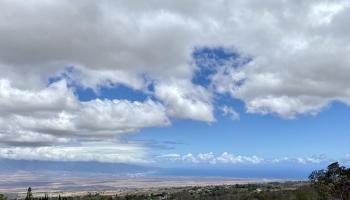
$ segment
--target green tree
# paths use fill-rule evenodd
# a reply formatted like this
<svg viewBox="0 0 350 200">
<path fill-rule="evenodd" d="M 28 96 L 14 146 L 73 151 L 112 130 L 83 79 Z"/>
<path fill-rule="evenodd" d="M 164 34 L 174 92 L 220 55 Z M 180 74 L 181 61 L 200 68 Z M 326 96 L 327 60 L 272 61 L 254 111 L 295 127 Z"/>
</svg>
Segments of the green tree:
<svg viewBox="0 0 350 200">
<path fill-rule="evenodd" d="M 27 191 L 27 194 L 25 200 L 33 200 L 32 190 L 30 186 Z"/>
<path fill-rule="evenodd" d="M 0 195 L 0 200 L 7 200 L 7 197 L 5 195 L 1 194 Z"/>
<path fill-rule="evenodd" d="M 326 170 L 318 170 L 311 173 L 309 177 L 310 182 L 319 194 L 321 199 L 335 199 L 350 200 L 350 169 L 340 166 L 338 162 L 336 162 L 329 165 Z"/>
</svg>

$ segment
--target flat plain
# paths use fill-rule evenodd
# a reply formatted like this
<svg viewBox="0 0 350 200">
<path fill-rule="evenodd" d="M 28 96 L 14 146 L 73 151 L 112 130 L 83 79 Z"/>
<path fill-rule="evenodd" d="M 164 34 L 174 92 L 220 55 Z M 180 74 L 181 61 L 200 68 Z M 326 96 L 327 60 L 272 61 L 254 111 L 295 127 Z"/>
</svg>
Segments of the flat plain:
<svg viewBox="0 0 350 200">
<path fill-rule="evenodd" d="M 138 192 L 155 192 L 169 188 L 179 188 L 191 186 L 203 186 L 226 185 L 257 183 L 265 183 L 274 181 L 283 182 L 283 180 L 261 179 L 247 179 L 212 177 L 157 177 L 137 175 L 123 176 L 116 176 L 109 174 L 96 174 L 85 176 L 62 172 L 58 175 L 57 173 L 51 174 L 48 172 L 36 173 L 20 171 L 10 174 L 0 174 L 0 193 L 4 193 L 15 198 L 23 198 L 26 194 L 27 187 L 32 187 L 34 196 L 44 196 L 44 194 L 54 197 L 59 195 L 64 196 L 82 196 L 91 193 L 99 193 L 105 195 L 124 194 Z"/>
</svg>

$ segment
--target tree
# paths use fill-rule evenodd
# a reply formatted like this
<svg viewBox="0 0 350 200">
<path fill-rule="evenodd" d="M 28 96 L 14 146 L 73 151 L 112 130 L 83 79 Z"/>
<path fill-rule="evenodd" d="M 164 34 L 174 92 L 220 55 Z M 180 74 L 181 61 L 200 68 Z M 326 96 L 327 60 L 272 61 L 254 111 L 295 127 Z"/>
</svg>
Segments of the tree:
<svg viewBox="0 0 350 200">
<path fill-rule="evenodd" d="M 336 162 L 329 165 L 326 170 L 320 170 L 314 171 L 310 174 L 309 179 L 312 185 L 316 190 L 319 194 L 322 199 L 335 199 L 350 200 L 350 169 L 340 166 L 338 162 Z"/>
<path fill-rule="evenodd" d="M 32 190 L 30 186 L 27 191 L 27 194 L 25 200 L 33 200 Z"/>
<path fill-rule="evenodd" d="M 7 197 L 2 194 L 0 194 L 0 200 L 7 200 Z"/>
</svg>

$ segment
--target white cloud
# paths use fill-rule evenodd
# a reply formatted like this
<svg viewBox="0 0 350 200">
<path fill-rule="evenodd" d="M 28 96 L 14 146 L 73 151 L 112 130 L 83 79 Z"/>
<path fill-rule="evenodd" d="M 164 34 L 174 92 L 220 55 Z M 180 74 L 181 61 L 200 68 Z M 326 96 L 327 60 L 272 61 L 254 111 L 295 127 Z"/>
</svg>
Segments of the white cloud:
<svg viewBox="0 0 350 200">
<path fill-rule="evenodd" d="M 225 105 L 221 107 L 220 108 L 220 109 L 222 112 L 224 116 L 228 116 L 233 120 L 239 120 L 240 118 L 240 117 L 239 113 L 235 111 L 232 107 Z"/>
<path fill-rule="evenodd" d="M 181 155 L 179 154 L 163 154 L 165 155 L 161 155 L 157 157 L 167 160 L 174 161 L 181 160 Z"/>
<path fill-rule="evenodd" d="M 85 67 L 81 66 L 75 66 L 73 71 L 67 74 L 70 80 L 81 85 L 80 86 L 94 89 L 97 94 L 99 91 L 99 87 L 111 87 L 114 85 L 111 83 L 116 83 L 124 85 L 136 90 L 145 90 L 148 83 L 141 74 L 115 69 L 116 70 L 104 69 L 99 70 L 97 69 L 89 69 Z"/>
<path fill-rule="evenodd" d="M 186 162 L 195 163 L 199 163 L 199 162 L 195 156 L 193 154 L 189 153 L 187 154 L 182 156 L 182 160 Z"/>
<path fill-rule="evenodd" d="M 318 155 L 314 155 L 306 157 L 299 157 L 293 158 L 289 157 L 277 158 L 271 160 L 271 163 L 285 163 L 292 162 L 302 164 L 317 164 L 326 162 L 330 162 L 331 160 L 324 154 L 320 154 Z"/>
<path fill-rule="evenodd" d="M 213 107 L 211 103 L 211 97 L 210 93 L 200 86 L 193 86 L 190 82 L 177 80 L 169 83 L 163 82 L 156 83 L 155 88 L 155 94 L 158 98 L 162 100 L 167 108 L 167 112 L 172 116 L 180 118 L 198 120 L 213 122 L 215 119 L 213 113 Z"/>
<path fill-rule="evenodd" d="M 300 164 L 315 163 L 313 164 L 317 163 L 316 164 L 323 162 L 329 161 L 329 159 L 325 156 L 327 155 L 321 154 L 319 155 L 315 155 L 308 157 L 304 158 L 298 157 L 300 158 L 296 158 L 297 162 L 299 162 Z"/>
<path fill-rule="evenodd" d="M 232 97 L 240 99 L 245 102 L 248 112 L 265 114 L 274 113 L 286 118 L 293 118 L 300 114 L 315 114 L 334 101 L 338 101 L 348 104 L 350 99 L 349 93 L 348 80 L 345 76 L 349 71 L 350 61 L 346 55 L 348 50 L 343 50 L 343 45 L 349 46 L 349 38 L 342 34 L 347 31 L 339 28 L 345 26 L 344 21 L 348 19 L 349 3 L 345 1 L 335 1 L 331 3 L 327 1 L 310 1 L 304 3 L 289 2 L 266 4 L 263 9 L 257 9 L 255 13 L 248 7 L 243 11 L 238 13 L 244 16 L 237 19 L 242 23 L 241 27 L 233 26 L 237 30 L 230 33 L 238 35 L 235 47 L 253 57 L 252 61 L 244 66 L 230 70 L 225 70 L 225 74 L 219 70 L 217 74 L 213 76 L 214 85 L 218 92 L 231 94 Z M 245 17 L 249 19 L 254 19 L 252 24 L 245 21 Z M 258 4 L 255 0 L 246 5 Z"/>
<path fill-rule="evenodd" d="M 216 160 L 215 155 L 211 152 L 207 153 L 201 153 L 197 155 L 197 159 L 201 162 L 213 164 L 216 164 Z"/>
<path fill-rule="evenodd" d="M 9 150 L 13 149 L 12 153 L 9 158 L 19 158 L 38 159 L 42 157 L 44 159 L 57 159 L 56 153 L 61 150 L 70 153 L 76 153 L 73 158 L 85 160 L 90 158 L 84 157 L 80 159 L 79 153 L 83 154 L 85 150 L 89 148 L 80 142 L 85 140 L 100 141 L 104 141 L 113 140 L 114 147 L 110 146 L 112 150 L 114 149 L 116 155 L 110 155 L 112 160 L 118 159 L 119 148 L 125 144 L 118 142 L 118 138 L 128 133 L 133 133 L 144 127 L 166 126 L 170 124 L 164 108 L 161 104 L 151 100 L 147 100 L 143 102 L 131 102 L 127 100 L 100 100 L 98 99 L 86 102 L 80 102 L 74 95 L 72 90 L 68 88 L 64 80 L 52 84 L 46 88 L 39 90 L 24 90 L 13 87 L 8 80 L 0 79 L 0 94 L 1 100 L 0 115 L 0 144 L 11 147 L 4 147 L 1 152 L 2 155 Z M 97 146 L 90 151 L 99 151 L 99 147 Z M 41 155 L 47 150 L 47 154 Z M 74 145 L 79 145 L 76 149 Z M 129 149 L 131 154 L 133 149 Z M 107 158 L 100 158 L 107 160 Z"/>
<path fill-rule="evenodd" d="M 224 165 L 249 164 L 257 165 L 258 164 L 276 164 L 274 165 L 286 163 L 291 164 L 319 164 L 332 162 L 333 160 L 329 159 L 325 154 L 314 155 L 310 156 L 296 157 L 287 157 L 287 156 L 279 158 L 266 158 L 255 155 L 237 155 L 232 153 L 226 152 L 220 153 L 222 154 L 216 155 L 211 152 L 207 153 L 199 153 L 196 155 L 190 153 L 182 155 L 180 154 L 168 154 L 162 155 L 157 157 L 159 161 L 168 161 L 177 163 L 194 164 L 201 164 Z M 346 156 L 343 160 L 344 162 L 348 162 L 348 158 L 350 156 Z"/>
<path fill-rule="evenodd" d="M 286 162 L 290 161 L 290 158 L 288 157 L 284 157 L 282 158 L 275 158 L 270 161 L 273 163 L 279 163 Z"/>
<path fill-rule="evenodd" d="M 342 162 L 346 164 L 350 164 L 350 154 L 346 154 L 341 160 Z"/>
<path fill-rule="evenodd" d="M 256 164 L 260 163 L 264 161 L 264 159 L 256 156 L 246 156 L 236 155 L 225 152 L 224 151 L 217 159 L 218 161 L 222 163 L 230 163 L 234 164 L 239 163 L 247 163 Z"/>
<path fill-rule="evenodd" d="M 264 159 L 254 155 L 255 156 L 246 156 L 236 155 L 229 153 L 225 152 L 218 156 L 216 156 L 213 152 L 210 152 L 206 153 L 200 153 L 196 155 L 194 155 L 190 153 L 184 155 L 176 154 L 168 154 L 162 155 L 157 158 L 161 159 L 176 162 L 181 162 L 199 164 L 256 164 L 263 163 Z"/>
<path fill-rule="evenodd" d="M 345 1 L 340 3 L 335 1 L 334 2 L 328 1 L 326 2 L 321 2 L 315 5 L 311 10 L 309 17 L 312 21 L 314 25 L 330 24 L 337 13 L 344 9 L 344 5 L 342 4 L 346 3 Z"/>
<path fill-rule="evenodd" d="M 197 120 L 213 121 L 211 101 L 201 99 L 204 89 L 190 83 L 196 68 L 192 63 L 192 53 L 195 48 L 202 46 L 235 48 L 243 55 L 252 57 L 252 62 L 238 69 L 226 71 L 214 80 L 217 91 L 230 93 L 232 97 L 240 99 L 246 103 L 248 112 L 257 113 L 275 113 L 283 117 L 292 118 L 299 114 L 317 113 L 334 100 L 348 104 L 350 100 L 348 78 L 350 61 L 348 57 L 349 30 L 345 28 L 349 17 L 350 4 L 346 1 L 289 1 L 277 2 L 271 1 L 263 3 L 259 0 L 204 2 L 196 0 L 175 2 L 154 0 L 146 3 L 137 1 L 92 2 L 78 1 L 73 3 L 69 1 L 52 2 L 42 1 L 26 1 L 25 3 L 16 1 L 1 1 L 0 30 L 2 34 L 0 41 L 0 69 L 2 76 L 12 80 L 22 80 L 26 77 L 26 83 L 19 81 L 15 83 L 17 87 L 24 88 L 42 86 L 44 80 L 51 75 L 60 71 L 67 65 L 79 66 L 83 77 L 74 77 L 87 87 L 112 83 L 126 84 L 134 89 L 145 90 L 148 83 L 143 80 L 143 75 L 147 74 L 152 81 L 160 81 L 155 96 L 168 103 L 170 115 Z M 166 83 L 161 80 L 185 81 L 188 87 Z M 174 109 L 178 104 L 171 103 L 173 99 L 184 102 L 180 105 L 188 109 Z M 177 89 L 177 94 L 164 94 L 163 89 Z M 198 114 L 200 108 L 209 115 L 204 117 Z M 61 14 L 60 10 L 65 10 L 65 15 Z M 244 78 L 244 82 L 236 82 Z"/>
<path fill-rule="evenodd" d="M 26 160 L 39 160 L 62 161 L 94 161 L 112 163 L 118 163 L 122 162 L 133 163 L 150 163 L 146 159 L 146 152 L 144 147 L 138 144 L 132 144 L 112 143 L 101 142 L 97 143 L 85 143 L 81 146 L 58 146 L 36 147 L 0 147 L 0 158 L 12 159 L 19 160 L 23 159 Z"/>
<path fill-rule="evenodd" d="M 6 0 L 0 2 L 0 110 L 0 137 L 9 144 L 21 138 L 25 141 L 29 141 L 27 135 L 32 135 L 33 141 L 43 143 L 42 137 L 53 143 L 65 143 L 78 136 L 98 137 L 136 131 L 144 127 L 163 126 L 169 124 L 168 116 L 183 119 L 199 120 L 209 122 L 215 121 L 213 101 L 218 94 L 229 94 L 233 98 L 240 99 L 245 103 L 247 112 L 265 114 L 274 113 L 285 118 L 293 118 L 300 114 L 316 114 L 334 101 L 350 104 L 350 84 L 348 74 L 350 74 L 350 30 L 347 25 L 350 18 L 350 5 L 348 1 L 339 0 L 331 1 L 271 1 L 249 0 L 227 1 L 202 1 L 198 0 L 186 1 L 154 0 L 143 2 L 135 0 L 125 1 L 69 1 L 65 0 L 54 2 L 42 0 L 34 1 L 12 1 Z M 127 100 L 97 100 L 85 103 L 79 102 L 72 92 L 61 82 L 47 86 L 47 79 L 64 71 L 67 66 L 75 66 L 80 73 L 73 73 L 70 78 L 85 87 L 97 88 L 114 84 L 122 84 L 150 95 L 154 99 L 143 102 L 131 102 Z M 232 60 L 217 65 L 217 73 L 210 77 L 212 83 L 209 89 L 193 83 L 192 78 L 199 68 L 193 63 L 192 52 L 199 47 L 221 47 L 237 51 L 244 57 L 252 58 L 251 62 L 243 65 L 242 60 Z M 149 91 L 149 85 L 154 85 L 154 91 Z M 234 114 L 227 109 L 227 113 Z"/>
<path fill-rule="evenodd" d="M 42 90 L 36 91 L 28 90 L 24 90 L 13 87 L 11 82 L 7 79 L 0 79 L 0 112 L 3 114 L 9 114 L 18 112 L 21 113 L 30 113 L 38 111 L 41 112 L 59 111 L 65 109 L 74 109 L 78 106 L 77 99 L 71 91 L 67 87 L 65 81 L 57 82 Z"/>
</svg>

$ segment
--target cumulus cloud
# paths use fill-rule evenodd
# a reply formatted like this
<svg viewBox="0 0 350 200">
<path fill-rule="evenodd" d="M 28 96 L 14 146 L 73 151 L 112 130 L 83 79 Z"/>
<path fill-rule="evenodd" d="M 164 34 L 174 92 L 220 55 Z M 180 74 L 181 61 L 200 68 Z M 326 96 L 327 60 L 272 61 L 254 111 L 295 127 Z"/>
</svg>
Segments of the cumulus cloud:
<svg viewBox="0 0 350 200">
<path fill-rule="evenodd" d="M 324 154 L 320 154 L 318 155 L 314 155 L 306 157 L 299 157 L 293 158 L 289 157 L 277 158 L 271 160 L 271 163 L 285 163 L 292 162 L 302 164 L 316 164 L 328 162 L 329 162 L 333 161 L 331 160 Z"/>
<path fill-rule="evenodd" d="M 166 154 L 158 156 L 158 160 L 164 161 L 168 161 L 177 163 L 194 164 L 201 164 L 224 165 L 247 164 L 286 164 L 284 163 L 293 164 L 316 164 L 329 163 L 333 161 L 324 154 L 300 157 L 292 157 L 270 158 L 265 158 L 260 156 L 254 155 L 237 155 L 232 153 L 226 152 L 217 155 L 211 152 L 207 153 L 199 153 L 195 155 L 191 153 L 180 155 L 182 154 Z M 347 163 L 350 156 L 346 155 L 343 161 Z"/>
<path fill-rule="evenodd" d="M 65 109 L 74 109 L 78 106 L 77 103 L 77 99 L 71 91 L 67 87 L 65 81 L 57 82 L 42 90 L 37 91 L 20 89 L 13 87 L 11 81 L 7 79 L 0 79 L 0 104 L 1 102 L 0 111 L 3 114 L 22 113 L 22 114 L 35 112 L 36 111 L 43 112 L 45 111 L 50 112 L 59 111 Z"/>
<path fill-rule="evenodd" d="M 101 147 L 95 146 L 90 147 L 82 146 L 76 149 L 72 146 L 67 148 L 65 145 L 79 145 L 81 140 L 94 140 L 99 141 L 114 138 L 114 143 L 116 147 L 110 147 L 118 151 L 119 147 L 125 145 L 117 140 L 125 134 L 137 132 L 140 128 L 159 126 L 165 126 L 170 124 L 164 108 L 161 104 L 151 100 L 147 100 L 143 102 L 132 102 L 125 100 L 100 100 L 98 99 L 86 102 L 81 102 L 74 96 L 73 91 L 69 88 L 64 80 L 53 83 L 45 89 L 39 90 L 24 90 L 13 87 L 10 81 L 1 79 L 0 84 L 1 89 L 0 92 L 1 101 L 0 114 L 0 144 L 8 146 L 18 146 L 9 154 L 10 147 L 2 149 L 1 154 L 6 154 L 5 158 L 16 158 L 39 159 L 43 152 L 47 150 L 45 159 L 58 159 L 55 155 L 59 151 L 76 153 L 74 157 L 79 160 L 85 160 L 89 158 L 79 158 L 78 153 L 84 154 L 85 149 L 89 149 L 97 152 L 96 159 L 99 151 L 101 155 L 105 153 L 98 150 Z"/>
<path fill-rule="evenodd" d="M 187 81 L 183 81 L 177 80 L 169 83 L 165 83 L 161 82 L 156 84 L 155 89 L 155 93 L 157 97 L 162 100 L 167 108 L 167 112 L 172 116 L 180 118 L 198 120 L 211 122 L 214 121 L 213 108 L 211 101 L 211 97 L 210 93 L 200 86 L 195 86 Z"/>
<path fill-rule="evenodd" d="M 210 153 L 200 153 L 196 155 L 194 155 L 190 153 L 184 155 L 176 154 L 168 154 L 162 155 L 157 158 L 161 159 L 176 162 L 181 162 L 199 164 L 259 164 L 264 162 L 264 159 L 260 157 L 253 155 L 255 156 L 249 156 L 235 155 L 227 152 L 223 152 L 222 154 L 217 156 L 212 152 L 208 152 Z"/>
<path fill-rule="evenodd" d="M 155 0 L 144 2 L 134 0 L 126 1 L 72 1 L 63 0 L 58 2 L 44 1 L 15 1 L 5 0 L 0 2 L 0 113 L 0 135 L 2 143 L 18 143 L 21 137 L 24 144 L 30 142 L 28 135 L 38 144 L 60 144 L 72 142 L 77 136 L 102 137 L 137 131 L 144 127 L 163 126 L 169 124 L 168 117 L 197 120 L 209 122 L 215 121 L 213 101 L 224 93 L 245 103 L 247 112 L 265 114 L 274 113 L 285 118 L 293 118 L 300 114 L 316 114 L 334 101 L 350 104 L 349 78 L 350 70 L 350 29 L 346 26 L 350 18 L 350 5 L 348 1 L 263 1 L 255 0 L 221 1 L 185 1 Z M 82 103 L 63 82 L 48 85 L 48 78 L 61 73 L 70 65 L 78 70 L 65 78 L 98 91 L 99 87 L 121 84 L 149 95 L 151 99 L 144 102 L 131 102 L 127 100 L 95 100 Z M 213 48 L 218 47 L 236 52 L 238 56 L 223 62 L 214 62 L 215 70 L 208 78 L 211 82 L 209 88 L 194 82 L 193 77 L 199 70 L 193 57 L 194 50 L 201 47 Z M 224 112 L 237 117 L 233 109 L 227 108 Z"/>
<path fill-rule="evenodd" d="M 223 154 L 217 158 L 218 161 L 224 163 L 249 163 L 256 164 L 260 163 L 264 161 L 264 159 L 254 155 L 255 156 L 246 156 L 236 155 L 225 152 Z"/>
<path fill-rule="evenodd" d="M 300 158 L 296 158 L 297 162 L 302 163 L 300 164 L 315 163 L 319 163 L 324 162 L 329 160 L 327 159 L 326 155 L 322 154 L 318 155 L 314 155 L 309 157 L 304 158 L 298 157 Z"/>
<path fill-rule="evenodd" d="M 349 40 L 339 28 L 345 26 L 344 22 L 349 18 L 348 12 L 350 7 L 348 1 L 310 1 L 301 4 L 290 1 L 282 3 L 268 3 L 253 12 L 251 8 L 238 13 L 254 21 L 250 24 L 241 17 L 236 19 L 243 26 L 232 26 L 236 29 L 231 33 L 242 40 L 234 42 L 236 47 L 252 57 L 251 61 L 240 67 L 227 70 L 226 65 L 213 76 L 213 84 L 219 93 L 229 93 L 233 98 L 238 98 L 246 103 L 247 112 L 264 114 L 275 113 L 285 118 L 293 118 L 300 114 L 316 114 L 332 102 L 337 101 L 349 104 L 348 81 L 344 75 L 349 73 L 350 60 L 346 56 L 348 49 L 344 50 L 343 46 L 349 46 Z M 244 5 L 255 6 L 259 4 L 254 0 Z M 251 36 L 260 36 L 254 38 Z M 240 35 L 246 33 L 248 35 Z"/>
<path fill-rule="evenodd" d="M 142 91 L 148 83 L 143 80 L 144 73 L 158 83 L 155 95 L 168 104 L 170 115 L 198 120 L 213 121 L 211 102 L 203 98 L 203 89 L 191 83 L 191 79 L 197 67 L 192 63 L 192 51 L 199 46 L 233 48 L 241 54 L 252 57 L 252 61 L 239 69 L 219 71 L 214 81 L 218 92 L 226 92 L 246 103 L 248 112 L 265 114 L 274 113 L 287 118 L 292 118 L 299 114 L 316 114 L 334 100 L 349 104 L 348 79 L 349 68 L 348 49 L 349 44 L 348 31 L 344 25 L 349 17 L 349 2 L 340 0 L 334 1 L 281 2 L 239 1 L 204 2 L 194 0 L 189 2 L 153 1 L 145 3 L 137 1 L 109 1 L 105 2 L 65 1 L 56 2 L 38 1 L 32 2 L 2 1 L 0 28 L 1 34 L 0 63 L 2 75 L 12 79 L 21 79 L 24 73 L 28 81 L 15 83 L 20 87 L 26 87 L 40 85 L 44 79 L 68 65 L 80 66 L 84 78 L 78 79 L 86 86 L 93 87 L 111 82 L 124 84 Z M 180 106 L 187 107 L 189 111 L 185 113 L 183 109 L 175 110 L 173 99 L 183 102 Z M 163 80 L 186 80 L 187 88 Z M 209 114 L 208 117 L 199 116 L 197 109 L 202 109 Z M 164 94 L 164 89 L 176 89 L 178 93 Z M 193 99 L 188 98 L 193 95 Z"/>
</svg>

